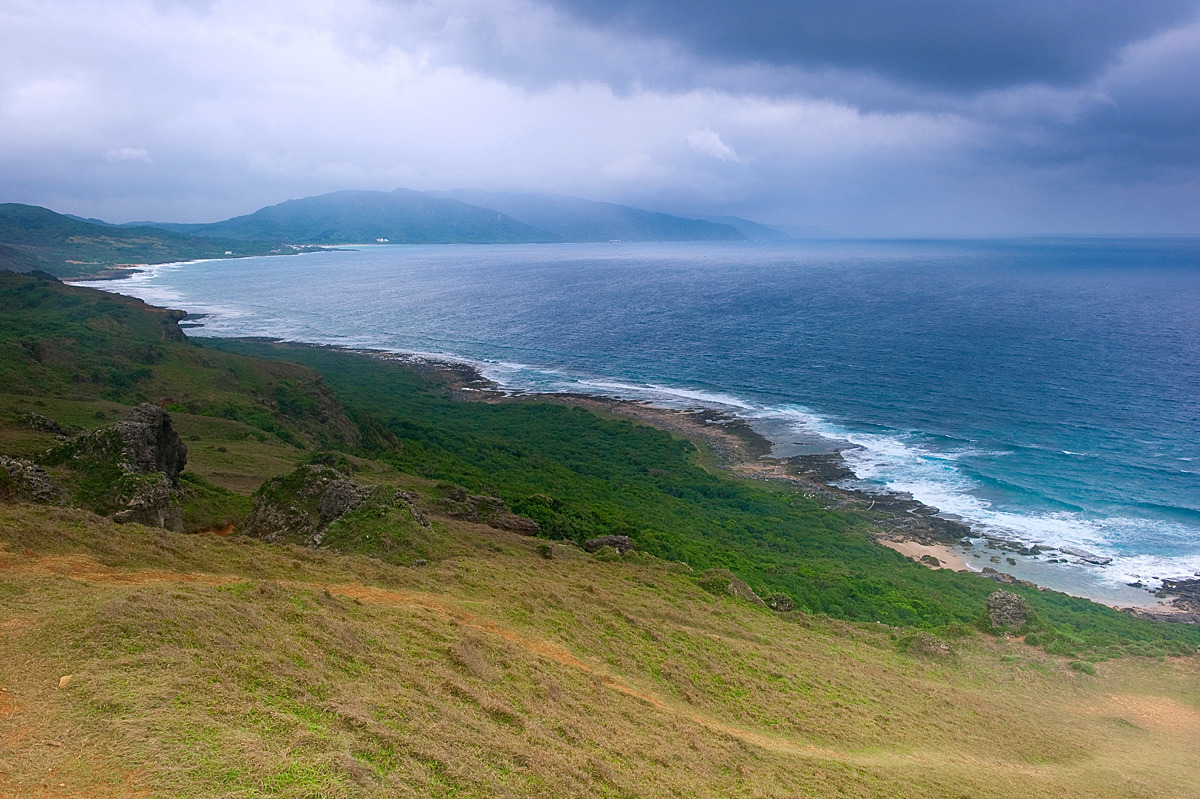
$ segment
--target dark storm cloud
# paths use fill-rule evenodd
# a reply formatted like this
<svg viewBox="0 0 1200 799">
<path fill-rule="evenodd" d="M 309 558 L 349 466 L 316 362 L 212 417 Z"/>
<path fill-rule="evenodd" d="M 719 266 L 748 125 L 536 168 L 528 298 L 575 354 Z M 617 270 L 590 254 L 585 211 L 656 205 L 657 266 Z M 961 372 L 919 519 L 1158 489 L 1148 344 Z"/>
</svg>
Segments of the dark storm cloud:
<svg viewBox="0 0 1200 799">
<path fill-rule="evenodd" d="M 558 0 L 55 0 L 0 0 L 0 201 L 30 202 L 108 220 L 212 221 L 292 197 L 350 188 L 483 189 L 555 192 L 693 214 L 729 213 L 778 224 L 809 224 L 844 233 L 871 235 L 986 235 L 1028 232 L 1200 232 L 1200 2 L 964 2 L 741 4 Z"/>
<path fill-rule="evenodd" d="M 1197 11 L 1196 0 L 1010 0 L 1006 2 L 968 2 L 964 0 L 907 0 L 898 3 L 875 0 L 756 0 L 747 3 L 724 0 L 552 0 L 557 8 L 582 20 L 617 31 L 660 38 L 680 44 L 697 55 L 724 63 L 751 63 L 804 69 L 823 68 L 862 70 L 903 82 L 968 92 L 1026 83 L 1060 84 L 1081 81 L 1101 70 L 1121 47 L 1169 27 Z"/>
</svg>

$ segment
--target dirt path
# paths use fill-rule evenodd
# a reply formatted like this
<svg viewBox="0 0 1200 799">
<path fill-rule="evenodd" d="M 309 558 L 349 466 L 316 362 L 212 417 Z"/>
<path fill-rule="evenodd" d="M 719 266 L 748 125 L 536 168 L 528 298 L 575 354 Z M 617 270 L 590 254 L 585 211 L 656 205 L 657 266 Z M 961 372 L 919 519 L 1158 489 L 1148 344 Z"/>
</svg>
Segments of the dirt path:
<svg viewBox="0 0 1200 799">
<path fill-rule="evenodd" d="M 144 585 L 162 583 L 200 583 L 214 585 L 226 584 L 237 580 L 233 578 L 199 573 L 187 573 L 149 569 L 132 571 L 120 570 L 105 566 L 89 555 L 79 554 L 25 558 L 8 554 L 0 560 L 0 572 L 6 571 L 17 576 L 61 576 L 82 582 L 113 585 Z"/>
<path fill-rule="evenodd" d="M 1114 717 L 1160 734 L 1192 741 L 1200 737 L 1200 711 L 1177 700 L 1161 697 L 1125 694 L 1116 694 L 1106 697 L 1105 701 L 1093 710 L 1098 715 Z"/>
</svg>

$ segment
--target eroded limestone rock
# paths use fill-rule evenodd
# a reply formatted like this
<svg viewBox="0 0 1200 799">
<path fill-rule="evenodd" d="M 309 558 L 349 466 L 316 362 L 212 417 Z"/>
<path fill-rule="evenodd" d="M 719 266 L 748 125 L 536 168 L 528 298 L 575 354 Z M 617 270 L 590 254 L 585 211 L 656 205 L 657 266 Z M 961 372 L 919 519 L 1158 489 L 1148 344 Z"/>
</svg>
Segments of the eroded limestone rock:
<svg viewBox="0 0 1200 799">
<path fill-rule="evenodd" d="M 1024 598 L 1012 592 L 1001 589 L 990 595 L 986 601 L 987 617 L 994 632 L 1008 632 L 1020 630 L 1033 620 L 1033 610 Z"/>
<path fill-rule="evenodd" d="M 62 491 L 41 467 L 27 460 L 0 455 L 0 500 L 33 502 L 47 504 L 55 503 L 61 499 Z"/>
<path fill-rule="evenodd" d="M 272 542 L 288 542 L 314 547 L 321 546 L 330 525 L 349 514 L 374 507 L 381 512 L 394 507 L 404 507 L 417 524 L 428 527 L 429 523 L 423 513 L 413 505 L 411 495 L 360 484 L 330 466 L 310 465 L 301 467 L 290 474 L 266 482 L 260 490 L 253 510 L 244 527 L 245 533 Z"/>
</svg>

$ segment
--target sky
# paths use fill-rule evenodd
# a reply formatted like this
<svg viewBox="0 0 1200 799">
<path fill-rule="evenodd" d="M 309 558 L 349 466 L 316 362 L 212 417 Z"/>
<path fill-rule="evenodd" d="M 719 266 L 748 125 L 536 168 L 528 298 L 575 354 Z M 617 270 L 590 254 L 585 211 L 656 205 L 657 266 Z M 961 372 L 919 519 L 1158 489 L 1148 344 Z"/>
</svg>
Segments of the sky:
<svg viewBox="0 0 1200 799">
<path fill-rule="evenodd" d="M 850 236 L 947 236 L 1200 234 L 1200 0 L 496 0 L 0 0 L 0 202 L 22 202 L 109 221 L 217 221 L 284 200 L 344 189 L 491 190 L 559 193 L 689 215 L 737 215 L 769 224 L 811 226 Z"/>
</svg>

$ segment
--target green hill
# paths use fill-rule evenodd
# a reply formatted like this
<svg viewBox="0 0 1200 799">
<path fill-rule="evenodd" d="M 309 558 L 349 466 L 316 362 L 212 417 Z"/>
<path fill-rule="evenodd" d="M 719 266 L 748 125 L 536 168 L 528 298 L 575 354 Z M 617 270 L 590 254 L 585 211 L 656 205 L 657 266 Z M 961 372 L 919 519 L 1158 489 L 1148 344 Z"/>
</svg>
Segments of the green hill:
<svg viewBox="0 0 1200 799">
<path fill-rule="evenodd" d="M 9 203 L 0 205 L 0 268 L 19 271 L 39 269 L 60 277 L 74 277 L 98 274 L 118 265 L 165 263 L 195 259 L 268 254 L 273 246 L 256 241 L 236 241 L 220 238 L 199 238 L 154 227 L 123 227 L 95 224 L 35 206 Z"/>
<path fill-rule="evenodd" d="M 396 244 L 471 243 L 520 243 L 586 241 L 702 241 L 742 240 L 747 237 L 734 225 L 678 217 L 620 205 L 555 196 L 467 192 L 449 196 L 398 189 L 392 192 L 346 191 L 283 202 L 243 216 L 207 224 L 147 223 L 117 225 L 61 214 L 35 206 L 0 203 L 0 268 L 17 271 L 42 270 L 59 277 L 79 277 L 112 274 L 113 267 L 200 259 L 290 253 L 323 245 L 385 242 Z M 754 237 L 761 238 L 759 227 L 753 227 Z"/>
</svg>

